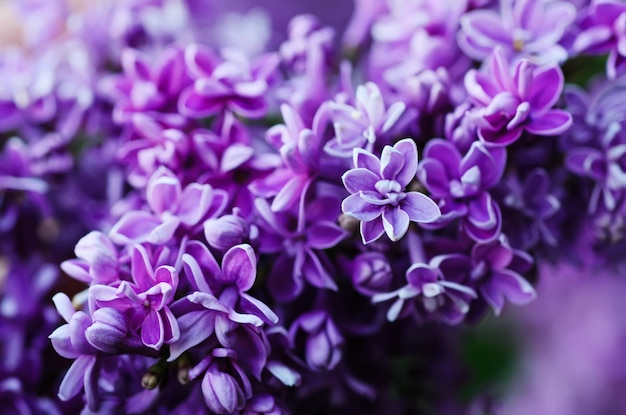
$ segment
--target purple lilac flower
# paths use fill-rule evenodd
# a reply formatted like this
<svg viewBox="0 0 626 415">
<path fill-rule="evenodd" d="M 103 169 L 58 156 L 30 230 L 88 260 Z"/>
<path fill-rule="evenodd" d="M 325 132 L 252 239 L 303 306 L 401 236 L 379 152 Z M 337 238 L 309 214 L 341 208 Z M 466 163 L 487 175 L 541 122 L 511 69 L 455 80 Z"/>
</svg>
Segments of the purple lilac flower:
<svg viewBox="0 0 626 415">
<path fill-rule="evenodd" d="M 254 181 L 251 190 L 259 196 L 267 198 L 274 196 L 271 206 L 272 210 L 278 212 L 287 210 L 302 201 L 306 193 L 319 171 L 321 161 L 322 145 L 322 136 L 326 109 L 322 107 L 317 111 L 311 128 L 306 128 L 303 121 L 297 112 L 287 104 L 282 104 L 281 110 L 285 124 L 275 125 L 267 131 L 266 138 L 280 153 L 283 165 L 265 177 Z"/>
<path fill-rule="evenodd" d="M 370 152 L 374 150 L 374 145 L 388 142 L 390 131 L 398 121 L 404 111 L 406 105 L 402 102 L 395 102 L 386 109 L 382 95 L 376 84 L 368 83 L 357 87 L 354 106 L 339 102 L 332 102 L 329 106 L 330 116 L 333 122 L 335 137 L 325 144 L 324 150 L 331 155 L 342 157 L 351 157 L 355 148 L 362 148 Z"/>
<path fill-rule="evenodd" d="M 115 104 L 113 118 L 119 124 L 130 122 L 132 115 L 138 113 L 148 114 L 151 119 L 161 121 L 173 126 L 182 125 L 185 121 L 184 117 L 177 113 L 176 102 L 182 90 L 192 82 L 185 70 L 185 64 L 182 50 L 178 48 L 171 48 L 161 54 L 155 64 L 150 64 L 150 59 L 141 52 L 134 49 L 126 49 L 122 52 L 121 63 L 125 74 L 103 79 L 100 89 L 114 100 Z"/>
<path fill-rule="evenodd" d="M 418 167 L 418 179 L 430 192 L 431 197 L 438 201 L 443 216 L 432 225 L 439 228 L 460 217 L 462 229 L 475 241 L 489 241 L 497 237 L 501 229 L 502 219 L 500 209 L 488 191 L 501 180 L 506 163 L 506 151 L 501 148 L 488 148 L 476 140 L 464 157 L 451 142 L 440 139 L 433 139 L 428 142 L 424 151 L 424 157 Z"/>
<path fill-rule="evenodd" d="M 336 325 L 326 311 L 322 310 L 316 310 L 300 315 L 292 324 L 289 330 L 289 337 L 293 347 L 296 347 L 297 338 L 300 334 L 304 335 L 305 341 L 304 353 L 306 364 L 312 371 L 329 371 L 334 369 L 340 362 L 342 355 L 342 348 L 343 338 Z"/>
<path fill-rule="evenodd" d="M 460 21 L 462 29 L 458 37 L 458 42 L 463 51 L 473 59 L 480 60 L 487 58 L 496 46 L 501 46 L 509 59 L 516 61 L 522 58 L 527 58 L 538 64 L 558 64 L 564 62 L 568 56 L 567 50 L 558 43 L 563 36 L 566 30 L 576 19 L 576 9 L 573 5 L 566 1 L 526 0 L 500 1 L 500 13 L 487 9 L 478 9 L 465 14 Z"/>
<path fill-rule="evenodd" d="M 75 310 L 70 300 L 65 294 L 59 293 L 53 297 L 57 310 L 67 323 L 59 327 L 49 336 L 56 351 L 63 357 L 75 360 L 63 379 L 59 388 L 59 399 L 68 400 L 74 397 L 84 389 L 88 408 L 95 411 L 98 406 L 97 396 L 98 358 L 98 350 L 89 344 L 85 336 L 85 331 L 92 323 L 90 316 L 84 312 Z"/>
<path fill-rule="evenodd" d="M 506 146 L 518 140 L 523 132 L 544 136 L 551 136 L 561 134 L 569 128 L 572 122 L 571 115 L 565 111 L 552 108 L 559 98 L 563 85 L 563 74 L 558 66 L 537 66 L 525 59 L 517 63 L 512 74 L 502 48 L 496 47 L 481 71 L 470 70 L 465 77 L 465 85 L 473 103 L 483 111 L 478 130 L 479 138 L 490 145 Z"/>
<path fill-rule="evenodd" d="M 438 207 L 430 198 L 419 192 L 405 192 L 405 189 L 416 176 L 418 163 L 416 143 L 411 139 L 404 139 L 392 146 L 385 146 L 380 159 L 371 153 L 361 149 L 355 149 L 353 160 L 355 168 L 348 171 L 342 177 L 343 184 L 351 194 L 341 203 L 343 212 L 361 221 L 361 232 L 363 243 L 367 244 L 376 240 L 385 232 L 391 241 L 397 241 L 405 235 L 411 221 L 419 223 L 431 223 L 438 219 L 441 215 Z"/>
<path fill-rule="evenodd" d="M 198 225 L 203 218 L 217 216 L 224 210 L 227 202 L 227 195 L 223 190 L 213 189 L 210 185 L 190 184 L 183 189 L 179 180 L 168 168 L 161 167 L 151 176 L 146 189 L 146 199 L 151 211 L 132 211 L 127 213 L 114 225 L 109 234 L 112 240 L 117 243 L 122 244 L 149 242 L 155 244 L 164 244 L 171 240 L 175 232 L 181 224 L 190 228 Z"/>
<path fill-rule="evenodd" d="M 109 284 L 119 280 L 119 266 L 118 253 L 112 241 L 104 234 L 98 231 L 93 231 L 80 239 L 75 247 L 74 252 L 78 259 L 74 259 L 65 261 L 61 264 L 61 269 L 69 275 L 77 280 L 89 283 Z"/>
<path fill-rule="evenodd" d="M 195 291 L 174 305 L 181 331 L 181 337 L 170 346 L 170 361 L 174 360 L 187 350 L 201 343 L 214 334 L 223 347 L 237 347 L 236 339 L 249 339 L 241 345 L 252 344 L 259 353 L 252 353 L 248 356 L 241 356 L 242 360 L 250 365 L 254 374 L 258 377 L 265 363 L 265 348 L 261 334 L 256 328 L 268 324 L 275 324 L 279 318 L 265 304 L 245 292 L 254 284 L 256 277 L 256 259 L 253 249 L 248 245 L 238 245 L 231 248 L 225 253 L 220 267 L 208 249 L 199 242 L 189 242 L 188 251 L 183 257 L 185 273 Z"/>
<path fill-rule="evenodd" d="M 433 257 L 428 264 L 420 263 L 413 264 L 406 272 L 406 285 L 392 292 L 375 294 L 372 299 L 375 303 L 391 300 L 395 300 L 387 313 L 387 320 L 392 321 L 412 314 L 421 319 L 436 319 L 451 325 L 456 325 L 463 321 L 470 308 L 471 301 L 477 297 L 476 291 L 464 284 L 470 267 L 469 258 L 461 254 L 447 254 Z"/>
<path fill-rule="evenodd" d="M 573 48 L 576 53 L 584 52 L 599 54 L 609 53 L 607 64 L 607 74 L 610 79 L 626 72 L 626 5 L 618 0 L 603 0 L 594 2 L 582 12 L 581 30 L 574 42 Z"/>
<path fill-rule="evenodd" d="M 594 213 L 600 203 L 607 209 L 611 211 L 616 209 L 623 198 L 626 187 L 626 131 L 622 123 L 613 122 L 606 130 L 600 140 L 600 148 L 586 147 L 576 147 L 567 153 L 566 164 L 569 170 L 580 176 L 591 178 L 595 183 L 589 203 L 589 211 Z"/>
<path fill-rule="evenodd" d="M 140 331 L 143 344 L 154 349 L 158 350 L 164 345 L 175 341 L 181 336 L 178 323 L 168 305 L 173 302 L 178 285 L 178 274 L 174 267 L 163 265 L 153 268 L 149 254 L 142 245 L 135 245 L 132 253 L 131 266 L 132 282 L 123 281 L 117 286 L 94 284 L 89 289 L 90 300 L 97 306 L 93 308 L 110 307 L 123 312 L 128 316 L 134 329 Z"/>
<path fill-rule="evenodd" d="M 319 289 L 337 290 L 337 285 L 329 271 L 328 260 L 322 251 L 334 247 L 348 235 L 338 224 L 339 206 L 338 200 L 332 197 L 320 197 L 308 204 L 301 202 L 297 212 L 273 212 L 265 199 L 255 200 L 255 207 L 260 218 L 259 229 L 259 252 L 269 254 L 279 253 L 270 272 L 268 287 L 273 296 L 280 301 L 289 301 L 298 297 L 303 290 L 305 281 Z"/>
<path fill-rule="evenodd" d="M 503 184 L 507 191 L 503 199 L 503 207 L 516 210 L 516 214 L 504 215 L 518 220 L 521 224 L 517 226 L 516 221 L 505 221 L 505 232 L 518 247 L 525 249 L 531 248 L 540 242 L 544 242 L 552 246 L 557 246 L 558 240 L 551 222 L 561 207 L 561 202 L 553 193 L 549 175 L 544 169 L 538 168 L 528 173 L 522 181 L 517 177 L 508 177 Z M 509 231 L 506 225 L 511 224 L 513 228 Z"/>
<path fill-rule="evenodd" d="M 441 2 L 430 0 L 412 0 L 408 1 L 388 1 L 389 13 L 378 17 L 373 24 L 371 32 L 374 41 L 369 62 L 375 79 L 383 81 L 386 77 L 385 72 L 391 69 L 395 71 L 413 73 L 418 70 L 427 69 L 435 70 L 439 67 L 446 67 L 451 72 L 457 74 L 465 71 L 468 62 L 460 52 L 454 39 L 458 26 L 459 19 L 467 9 L 467 1 L 463 0 L 452 2 Z"/>
<path fill-rule="evenodd" d="M 222 58 L 218 57 L 208 48 L 199 44 L 193 44 L 186 47 L 184 54 L 186 68 L 194 82 L 192 86 L 187 87 L 182 93 L 178 102 L 178 109 L 184 115 L 195 118 L 202 118 L 217 114 L 227 109 L 241 116 L 251 118 L 261 118 L 267 111 L 267 102 L 265 95 L 268 89 L 268 84 L 278 64 L 278 57 L 272 54 L 259 57 L 250 62 L 248 58 L 238 50 L 226 49 L 222 51 Z"/>
<path fill-rule="evenodd" d="M 533 263 L 533 259 L 525 252 L 511 248 L 505 235 L 501 235 L 498 239 L 489 243 L 476 244 L 471 253 L 471 269 L 469 281 L 474 286 L 481 296 L 493 310 L 496 315 L 500 314 L 503 308 L 505 300 L 517 305 L 526 304 L 537 296 L 533 287 L 520 273 L 528 272 Z"/>
</svg>

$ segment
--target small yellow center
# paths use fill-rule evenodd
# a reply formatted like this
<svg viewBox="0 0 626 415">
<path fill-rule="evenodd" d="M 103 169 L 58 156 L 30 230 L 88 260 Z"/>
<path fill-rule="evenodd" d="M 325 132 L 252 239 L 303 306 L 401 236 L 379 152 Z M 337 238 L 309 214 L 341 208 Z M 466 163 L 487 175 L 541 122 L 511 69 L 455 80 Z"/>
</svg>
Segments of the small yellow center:
<svg viewBox="0 0 626 415">
<path fill-rule="evenodd" d="M 513 42 L 513 46 L 516 52 L 520 52 L 522 51 L 524 47 L 524 43 L 523 40 L 519 39 L 515 39 Z"/>
</svg>

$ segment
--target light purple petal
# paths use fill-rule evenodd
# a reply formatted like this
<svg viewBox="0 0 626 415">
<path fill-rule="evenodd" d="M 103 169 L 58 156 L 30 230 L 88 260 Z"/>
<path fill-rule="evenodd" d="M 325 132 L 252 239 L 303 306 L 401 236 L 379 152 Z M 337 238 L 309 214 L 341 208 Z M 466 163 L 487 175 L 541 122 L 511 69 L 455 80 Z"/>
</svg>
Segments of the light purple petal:
<svg viewBox="0 0 626 415">
<path fill-rule="evenodd" d="M 538 117 L 533 118 L 525 127 L 526 131 L 537 135 L 548 136 L 552 136 L 561 134 L 569 129 L 572 124 L 572 116 L 566 111 L 557 109 L 553 109 Z"/>
<path fill-rule="evenodd" d="M 385 231 L 392 242 L 396 242 L 404 236 L 408 230 L 410 222 L 409 215 L 405 211 L 398 207 L 393 208 L 389 207 L 383 211 L 382 220 Z"/>
<path fill-rule="evenodd" d="M 436 203 L 430 197 L 418 192 L 407 192 L 405 198 L 400 205 L 402 210 L 407 213 L 410 221 L 421 223 L 430 223 L 435 221 L 440 218 L 441 212 Z"/>
<path fill-rule="evenodd" d="M 113 242 L 123 245 L 146 242 L 154 229 L 161 225 L 161 221 L 148 212 L 140 211 L 132 211 L 125 214 L 113 227 L 109 233 L 109 236 Z"/>
<path fill-rule="evenodd" d="M 379 217 L 382 213 L 384 209 L 384 205 L 377 205 L 368 203 L 358 194 L 354 194 L 349 196 L 342 202 L 341 206 L 344 213 L 354 217 L 364 222 L 369 222 Z"/>
<path fill-rule="evenodd" d="M 365 222 L 361 222 L 360 229 L 362 237 L 363 244 L 367 244 L 372 242 L 378 239 L 385 233 L 385 229 L 383 225 L 382 217 L 373 220 Z"/>
<path fill-rule="evenodd" d="M 256 256 L 254 251 L 250 245 L 242 244 L 230 248 L 226 253 L 222 261 L 222 276 L 221 281 L 228 283 L 232 282 L 236 283 L 240 291 L 247 291 L 253 286 L 256 276 Z"/>
<path fill-rule="evenodd" d="M 374 191 L 376 183 L 380 180 L 379 176 L 375 173 L 369 170 L 362 168 L 356 168 L 346 172 L 342 177 L 342 181 L 346 189 L 351 193 L 357 193 L 362 190 Z"/>
</svg>

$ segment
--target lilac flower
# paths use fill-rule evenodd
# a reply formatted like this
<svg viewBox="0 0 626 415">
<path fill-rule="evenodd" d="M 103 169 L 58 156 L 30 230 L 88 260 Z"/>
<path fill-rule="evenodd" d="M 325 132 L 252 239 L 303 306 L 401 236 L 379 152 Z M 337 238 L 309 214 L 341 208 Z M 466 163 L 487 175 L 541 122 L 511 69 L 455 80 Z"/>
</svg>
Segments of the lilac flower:
<svg viewBox="0 0 626 415">
<path fill-rule="evenodd" d="M 236 245 L 242 244 L 245 240 L 254 239 L 258 236 L 258 230 L 256 226 L 248 224 L 245 219 L 241 217 L 239 209 L 235 209 L 232 214 L 210 219 L 204 222 L 204 235 L 209 245 L 214 248 L 222 251 L 226 251 Z"/>
<path fill-rule="evenodd" d="M 607 63 L 607 74 L 609 78 L 615 78 L 619 75 L 626 72 L 626 6 L 623 2 L 616 0 L 603 0 L 594 2 L 584 10 L 581 25 L 581 30 L 574 42 L 573 47 L 575 52 L 586 52 L 594 54 L 603 54 L 609 52 L 609 57 Z"/>
<path fill-rule="evenodd" d="M 412 265 L 406 272 L 407 285 L 393 292 L 375 294 L 372 299 L 374 303 L 396 299 L 387 314 L 387 319 L 392 322 L 400 317 L 404 317 L 412 313 L 427 319 L 435 318 L 451 325 L 459 324 L 465 317 L 469 310 L 471 301 L 477 297 L 476 291 L 464 284 L 470 265 L 469 258 L 461 254 L 447 254 L 434 257 L 428 264 L 418 263 Z"/>
<path fill-rule="evenodd" d="M 319 197 L 309 204 L 301 203 L 297 213 L 289 212 L 278 214 L 272 211 L 267 201 L 260 199 L 255 200 L 255 207 L 260 217 L 259 230 L 259 252 L 264 253 L 281 253 L 274 263 L 269 278 L 268 287 L 273 296 L 280 301 L 290 301 L 299 296 L 303 290 L 305 281 L 317 288 L 336 290 L 337 286 L 329 272 L 328 260 L 321 250 L 332 248 L 348 235 L 336 222 L 339 215 L 338 200 L 331 197 Z"/>
<path fill-rule="evenodd" d="M 335 32 L 332 28 L 322 26 L 317 17 L 309 14 L 304 14 L 293 17 L 289 24 L 288 33 L 288 39 L 280 45 L 280 55 L 283 62 L 289 69 L 295 73 L 304 73 L 306 69 L 307 55 L 317 48 L 322 51 L 324 61 L 329 65 L 332 63 L 332 55 L 334 51 L 333 43 Z"/>
<path fill-rule="evenodd" d="M 373 151 L 374 145 L 385 141 L 390 131 L 404 112 L 405 104 L 401 102 L 395 102 L 386 109 L 381 92 L 376 84 L 370 82 L 358 87 L 356 91 L 355 106 L 351 106 L 345 103 L 332 102 L 329 107 L 335 133 L 335 137 L 324 146 L 324 150 L 333 156 L 351 157 L 354 148 L 362 148 L 370 152 Z"/>
<path fill-rule="evenodd" d="M 59 398 L 65 401 L 75 397 L 84 387 L 88 408 L 95 411 L 98 405 L 97 394 L 98 360 L 97 355 L 98 351 L 86 340 L 85 331 L 92 323 L 91 319 L 87 313 L 75 310 L 70 300 L 65 294 L 60 293 L 52 297 L 57 310 L 67 323 L 59 327 L 49 336 L 56 351 L 63 357 L 75 360 L 64 377 L 59 388 Z"/>
<path fill-rule="evenodd" d="M 244 346 L 239 360 L 253 373 L 255 377 L 259 377 L 267 358 L 267 353 L 262 334 L 257 328 L 267 324 L 275 324 L 279 318 L 265 304 L 245 292 L 253 286 L 256 276 L 256 257 L 250 245 L 238 245 L 231 248 L 225 253 L 220 267 L 206 247 L 198 242 L 191 242 L 188 246 L 189 253 L 183 255 L 185 272 L 195 291 L 174 306 L 181 329 L 181 337 L 170 346 L 170 361 L 174 360 L 187 350 L 201 343 L 214 334 L 222 346 L 237 349 Z"/>
<path fill-rule="evenodd" d="M 185 62 L 187 70 L 195 83 L 183 91 L 178 102 L 179 111 L 184 115 L 195 118 L 202 118 L 217 114 L 227 109 L 239 115 L 250 118 L 261 118 L 267 111 L 267 103 L 265 97 L 270 79 L 278 63 L 277 55 L 268 55 L 262 56 L 250 62 L 244 54 L 234 49 L 226 49 L 222 51 L 223 60 L 215 56 L 211 50 L 204 46 L 197 44 L 191 44 L 185 48 Z"/>
<path fill-rule="evenodd" d="M 385 291 L 393 279 L 393 275 L 391 265 L 383 253 L 373 251 L 360 254 L 352 260 L 349 265 L 348 270 L 356 290 L 363 295 L 370 296 L 376 293 Z"/>
<path fill-rule="evenodd" d="M 441 215 L 438 207 L 431 199 L 419 192 L 404 192 L 405 188 L 416 176 L 418 163 L 416 143 L 411 139 L 404 139 L 392 146 L 384 146 L 380 160 L 372 154 L 361 149 L 354 149 L 354 161 L 355 168 L 345 173 L 342 178 L 345 187 L 351 194 L 342 203 L 343 212 L 361 221 L 361 234 L 364 245 L 376 240 L 384 233 L 394 242 L 402 238 L 408 230 L 410 221 L 421 223 L 431 223 L 438 219 Z"/>
<path fill-rule="evenodd" d="M 482 71 L 470 70 L 465 77 L 465 85 L 473 103 L 482 109 L 482 119 L 479 125 L 478 134 L 481 140 L 491 145 L 506 146 L 518 140 L 523 131 L 542 136 L 551 136 L 561 134 L 569 128 L 572 122 L 571 115 L 565 111 L 552 108 L 558 99 L 563 87 L 563 74 L 558 66 L 536 66 L 527 60 L 521 60 L 516 65 L 512 76 L 502 48 L 496 47 Z"/>
<path fill-rule="evenodd" d="M 289 335 L 292 347 L 296 347 L 296 338 L 301 332 L 305 337 L 305 349 L 304 353 L 307 366 L 312 370 L 317 371 L 329 371 L 334 369 L 340 361 L 342 356 L 342 348 L 343 338 L 336 325 L 326 311 L 322 310 L 316 310 L 304 314 L 298 317 L 293 323 L 289 331 Z"/>
<path fill-rule="evenodd" d="M 214 414 L 234 414 L 245 407 L 246 401 L 252 397 L 252 388 L 246 374 L 235 361 L 236 353 L 232 349 L 213 349 L 212 356 L 207 357 L 196 366 L 190 370 L 190 377 L 192 380 L 204 373 L 202 381 L 202 391 L 206 405 Z"/>
<path fill-rule="evenodd" d="M 508 240 L 503 234 L 498 239 L 490 243 L 482 244 L 476 244 L 472 250 L 471 257 L 471 265 L 470 282 L 475 285 L 481 296 L 493 310 L 496 315 L 500 314 L 504 305 L 505 299 L 514 304 L 521 305 L 532 301 L 536 296 L 535 291 L 531 284 L 519 274 L 529 270 L 533 262 L 532 257 L 522 251 L 512 249 L 509 245 Z"/>
<path fill-rule="evenodd" d="M 567 29 L 576 19 L 576 9 L 573 5 L 566 1 L 526 0 L 500 1 L 500 14 L 494 10 L 484 9 L 475 10 L 465 14 L 460 21 L 462 29 L 458 37 L 459 44 L 465 53 L 474 59 L 481 60 L 487 58 L 496 46 L 501 46 L 509 59 L 516 60 L 523 58 L 527 58 L 538 64 L 559 64 L 566 60 L 568 56 L 567 50 L 558 44 Z"/>
<path fill-rule="evenodd" d="M 433 139 L 428 142 L 424 151 L 424 159 L 419 163 L 418 174 L 419 181 L 429 190 L 432 197 L 439 202 L 442 213 L 441 219 L 432 226 L 440 227 L 457 218 L 461 218 L 461 226 L 470 237 L 477 241 L 484 241 L 493 240 L 500 232 L 502 219 L 500 210 L 488 190 L 497 184 L 501 179 L 506 163 L 506 152 L 501 148 L 488 149 L 481 142 L 475 141 L 466 155 L 462 157 L 459 151 L 451 142 L 440 139 Z"/>
<path fill-rule="evenodd" d="M 613 122 L 606 130 L 600 140 L 600 148 L 588 147 L 577 147 L 568 152 L 566 158 L 566 165 L 572 172 L 583 177 L 591 178 L 595 183 L 589 203 L 589 212 L 597 211 L 600 201 L 602 206 L 611 211 L 615 210 L 618 206 L 618 202 L 623 198 L 626 187 L 626 131 L 621 123 Z"/>
<path fill-rule="evenodd" d="M 252 191 L 263 197 L 275 196 L 271 206 L 273 211 L 278 212 L 288 210 L 304 198 L 306 191 L 318 173 L 320 165 L 323 124 L 325 109 L 321 107 L 316 113 L 312 128 L 305 128 L 303 121 L 296 111 L 287 104 L 282 104 L 281 110 L 285 124 L 276 125 L 269 129 L 266 134 L 267 140 L 279 150 L 284 166 L 265 177 L 255 181 L 252 185 Z"/>
<path fill-rule="evenodd" d="M 126 49 L 122 52 L 121 63 L 125 74 L 104 79 L 99 87 L 115 101 L 113 118 L 118 124 L 130 122 L 133 115 L 137 113 L 143 113 L 158 121 L 164 121 L 171 126 L 181 125 L 185 121 L 183 117 L 176 113 L 176 102 L 181 92 L 191 81 L 185 72 L 183 53 L 179 48 L 171 48 L 162 53 L 155 65 L 151 65 L 147 56 L 135 49 Z"/>
<path fill-rule="evenodd" d="M 113 282 L 119 280 L 119 264 L 117 251 L 111 240 L 104 234 L 98 231 L 93 231 L 80 239 L 75 247 L 74 252 L 78 259 L 74 259 L 65 261 L 61 264 L 61 268 L 69 275 L 78 280 L 88 283 L 108 284 Z"/>
<path fill-rule="evenodd" d="M 223 190 L 213 189 L 210 185 L 190 184 L 183 189 L 179 180 L 168 168 L 161 167 L 150 178 L 146 191 L 146 200 L 152 212 L 142 211 L 131 211 L 127 213 L 114 225 L 109 234 L 113 241 L 120 244 L 126 244 L 148 242 L 155 244 L 163 244 L 169 241 L 181 224 L 190 228 L 198 225 L 203 218 L 219 215 L 224 210 L 228 198 Z"/>
<path fill-rule="evenodd" d="M 158 350 L 162 347 L 164 343 L 168 344 L 177 340 L 180 335 L 179 325 L 169 307 L 174 298 L 175 293 L 178 286 L 178 275 L 174 267 L 162 265 L 154 269 L 148 253 L 142 245 L 134 245 L 131 261 L 131 272 L 134 282 L 123 281 L 116 287 L 96 284 L 91 286 L 89 290 L 90 299 L 97 306 L 93 308 L 106 307 L 115 308 L 125 313 L 131 321 L 133 329 L 140 331 L 142 341 L 145 346 Z"/>
<path fill-rule="evenodd" d="M 505 233 L 510 236 L 513 242 L 517 242 L 516 246 L 526 249 L 534 246 L 540 242 L 545 242 L 552 246 L 556 246 L 558 241 L 550 221 L 561 207 L 560 201 L 551 191 L 550 177 L 544 169 L 538 168 L 533 170 L 521 181 L 516 177 L 509 177 L 504 184 L 508 191 L 503 199 L 503 205 L 511 209 L 515 209 L 516 213 L 510 215 L 511 219 L 518 219 L 522 226 L 516 226 L 515 220 L 505 221 L 505 225 L 512 224 L 514 234 L 505 229 Z"/>
</svg>

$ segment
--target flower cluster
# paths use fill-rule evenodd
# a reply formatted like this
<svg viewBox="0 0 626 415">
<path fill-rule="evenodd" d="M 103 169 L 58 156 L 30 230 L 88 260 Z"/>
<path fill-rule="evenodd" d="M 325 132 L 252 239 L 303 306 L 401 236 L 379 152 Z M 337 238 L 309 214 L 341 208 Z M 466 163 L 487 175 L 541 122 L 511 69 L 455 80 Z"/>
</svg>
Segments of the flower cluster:
<svg viewBox="0 0 626 415">
<path fill-rule="evenodd" d="M 626 83 L 620 76 L 626 67 L 626 6 L 618 1 L 516 0 L 498 2 L 473 0 L 357 1 L 349 26 L 334 25 L 327 6 L 314 15 L 298 15 L 270 30 L 267 16 L 286 21 L 280 1 L 267 11 L 221 10 L 221 6 L 189 0 L 103 2 L 76 12 L 61 0 L 45 6 L 30 0 L 21 11 L 26 18 L 22 53 L 7 49 L 0 54 L 0 228 L 0 329 L 7 334 L 0 341 L 0 400 L 18 411 L 153 414 L 415 413 L 413 399 L 399 399 L 389 387 L 403 381 L 392 367 L 419 356 L 432 363 L 414 370 L 449 391 L 457 388 L 448 328 L 533 301 L 535 269 L 546 260 L 566 261 L 572 241 L 594 235 L 603 261 L 618 260 L 626 222 Z M 568 61 L 591 59 L 586 54 L 607 54 L 607 73 L 587 85 L 573 76 Z M 416 387 L 436 413 L 462 413 L 465 404 L 453 397 L 433 395 Z M 43 398 L 47 372 L 55 377 L 59 400 Z M 238 26 L 254 24 L 259 33 L 244 42 L 237 36 Z M 46 336 L 60 358 L 47 366 L 40 356 L 52 354 Z"/>
</svg>

